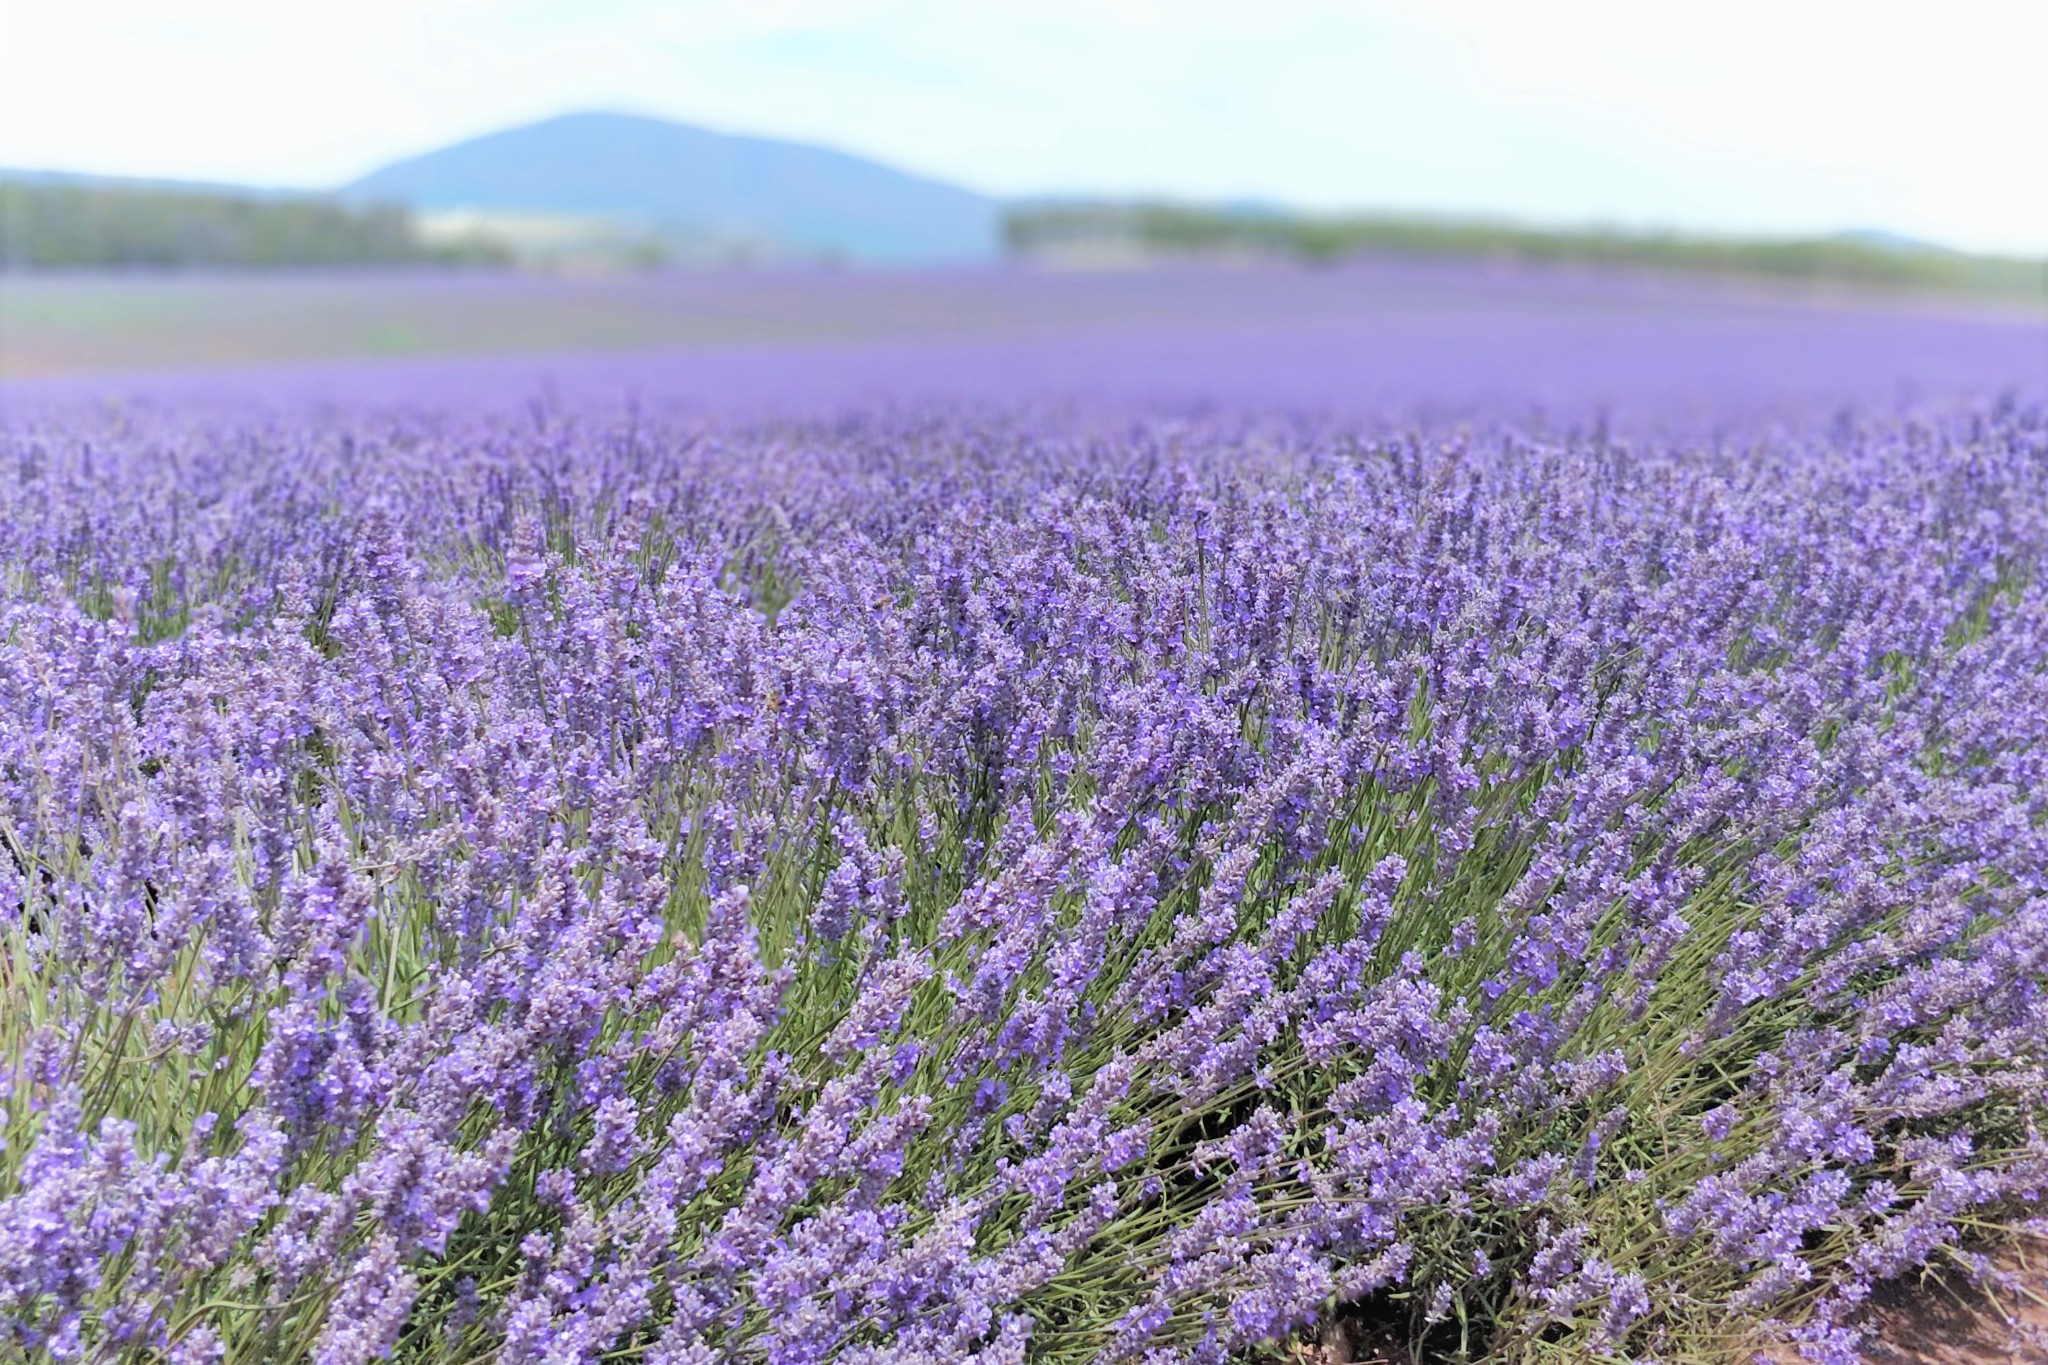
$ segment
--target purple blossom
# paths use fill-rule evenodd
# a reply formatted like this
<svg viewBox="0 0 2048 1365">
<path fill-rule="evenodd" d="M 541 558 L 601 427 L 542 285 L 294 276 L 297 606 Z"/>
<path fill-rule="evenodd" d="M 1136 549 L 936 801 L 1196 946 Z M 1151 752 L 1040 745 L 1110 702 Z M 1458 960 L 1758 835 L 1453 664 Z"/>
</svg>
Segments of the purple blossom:
<svg viewBox="0 0 2048 1365">
<path fill-rule="evenodd" d="M 173 412 L 38 417 L 0 427 L 0 988 L 0 1343 L 28 1359 L 238 1359 L 275 1348 L 337 1365 L 419 1350 L 536 1361 L 804 1362 L 1226 1359 L 1311 1329 L 1338 1303 L 1407 1325 L 1476 1313 L 1500 1350 L 1679 1354 L 1734 1324 L 1776 1324 L 1818 1359 L 1843 1356 L 1873 1285 L 1957 1251 L 1970 1229 L 2038 1220 L 2048 1185 L 2048 492 L 2044 416 L 2019 398 L 1900 414 L 1623 432 L 1491 419 L 1403 428 L 1260 411 L 905 412 L 757 425 L 560 412 L 519 426 L 449 407 L 282 418 Z"/>
</svg>

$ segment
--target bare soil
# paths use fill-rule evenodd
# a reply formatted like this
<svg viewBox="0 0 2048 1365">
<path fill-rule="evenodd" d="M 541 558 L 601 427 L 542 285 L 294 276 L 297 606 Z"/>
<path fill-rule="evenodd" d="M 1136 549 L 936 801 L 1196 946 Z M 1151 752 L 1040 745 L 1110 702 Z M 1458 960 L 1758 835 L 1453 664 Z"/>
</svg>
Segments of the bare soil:
<svg viewBox="0 0 2048 1365">
<path fill-rule="evenodd" d="M 1959 1271 L 1896 1281 L 1873 1295 L 1868 1318 L 1878 1335 L 1865 1354 L 1871 1365 L 2048 1365 L 2048 1240 L 2033 1238 L 1996 1251 L 1993 1259 L 2019 1279 L 2020 1293 L 1991 1294 L 1972 1286 Z M 1365 1331 L 1330 1330 L 1315 1341 L 1296 1343 L 1280 1358 L 1290 1365 L 1431 1365 L 1416 1361 L 1404 1342 Z M 1797 1351 L 1780 1346 L 1763 1349 L 1753 1359 L 1760 1365 L 1801 1365 Z"/>
<path fill-rule="evenodd" d="M 2019 1294 L 1990 1294 L 1971 1286 L 1961 1273 L 1931 1273 L 1917 1280 L 1903 1279 L 1885 1286 L 1872 1298 L 1871 1319 L 1879 1338 L 1866 1355 L 1873 1365 L 2048 1365 L 2048 1241 L 2033 1239 L 1994 1253 L 2000 1267 L 2017 1275 L 2022 1288 Z M 1799 1359 L 1794 1351 L 1780 1350 L 1768 1359 L 1792 1365 Z"/>
</svg>

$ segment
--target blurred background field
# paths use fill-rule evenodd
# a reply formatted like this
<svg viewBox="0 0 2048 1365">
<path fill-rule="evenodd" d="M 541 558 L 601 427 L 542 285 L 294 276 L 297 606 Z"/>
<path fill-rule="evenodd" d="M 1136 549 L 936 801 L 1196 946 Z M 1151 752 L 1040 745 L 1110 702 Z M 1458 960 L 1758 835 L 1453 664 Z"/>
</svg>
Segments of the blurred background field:
<svg viewBox="0 0 2048 1365">
<path fill-rule="evenodd" d="M 1902 298 L 1837 286 L 1714 281 L 1587 267 L 1376 258 L 1316 271 L 1275 264 L 1224 267 L 1182 263 L 1142 269 L 1083 271 L 1020 266 L 976 270 L 867 272 L 810 267 L 577 275 L 386 268 L 345 272 L 56 272 L 0 276 L 0 374 L 16 378 L 94 371 L 335 358 L 1074 333 L 1104 328 L 1261 326 L 1514 315 L 1561 318 L 1799 318 L 1813 314 L 1968 318 L 2024 328 L 2038 321 L 2026 308 L 1935 296 Z"/>
<path fill-rule="evenodd" d="M 1085 272 L 1026 267 L 878 272 L 795 267 L 591 276 L 381 270 L 345 273 L 14 276 L 0 281 L 7 325 L 0 329 L 0 404 L 144 397 L 175 400 L 307 397 L 495 406 L 550 394 L 585 405 L 647 401 L 706 411 L 828 409 L 852 403 L 1076 401 L 1192 407 L 1306 408 L 1385 418 L 1505 406 L 1560 416 L 1814 411 L 2038 391 L 2048 373 L 2048 321 L 2023 309 L 1594 268 L 1373 258 L 1326 269 L 1181 265 Z"/>
</svg>

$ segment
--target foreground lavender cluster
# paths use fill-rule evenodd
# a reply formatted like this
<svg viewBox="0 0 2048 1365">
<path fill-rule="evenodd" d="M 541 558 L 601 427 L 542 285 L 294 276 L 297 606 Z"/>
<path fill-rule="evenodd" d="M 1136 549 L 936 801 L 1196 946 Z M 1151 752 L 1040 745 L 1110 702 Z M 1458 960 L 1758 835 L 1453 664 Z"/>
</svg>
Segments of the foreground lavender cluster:
<svg viewBox="0 0 2048 1365">
<path fill-rule="evenodd" d="M 723 433 L 631 423 L 47 421 L 0 435 L 0 991 L 0 1357 L 138 1361 L 860 1362 L 1246 1359 L 1344 1312 L 1476 1359 L 1730 1356 L 1776 1330 L 1821 1360 L 1855 1358 L 1854 1310 L 1871 1285 L 2039 1215 L 2048 1192 L 2048 419 L 2013 405 L 1788 436 L 1640 445 L 1487 431 L 1369 440 L 1293 423 L 1069 425 L 911 417 Z"/>
</svg>

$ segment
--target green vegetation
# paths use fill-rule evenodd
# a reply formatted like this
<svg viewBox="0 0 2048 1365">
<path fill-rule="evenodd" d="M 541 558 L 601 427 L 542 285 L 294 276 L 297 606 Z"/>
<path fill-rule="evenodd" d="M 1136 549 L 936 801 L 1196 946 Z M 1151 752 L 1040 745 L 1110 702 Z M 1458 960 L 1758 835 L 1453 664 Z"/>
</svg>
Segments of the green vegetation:
<svg viewBox="0 0 2048 1365">
<path fill-rule="evenodd" d="M 1536 262 L 1589 263 L 2048 299 L 2048 261 L 1966 254 L 1932 247 L 1854 237 L 1772 240 L 1625 232 L 1606 228 L 1546 229 L 1488 220 L 1366 214 L 1310 216 L 1160 203 L 1079 203 L 1014 209 L 1005 220 L 1005 242 L 1015 254 L 1044 255 L 1109 248 L 1165 255 L 1252 253 L 1320 263 L 1363 254 L 1474 256 Z"/>
<path fill-rule="evenodd" d="M 424 241 L 407 211 L 386 205 L 358 209 L 330 199 L 309 196 L 265 198 L 206 190 L 81 183 L 0 182 L 0 268 L 13 270 L 113 266 L 246 266 L 265 267 L 409 263 L 501 263 L 509 259 L 502 249 L 480 239 L 446 242 Z"/>
</svg>

